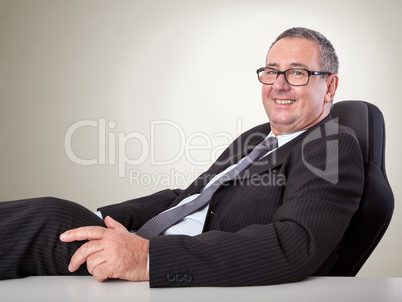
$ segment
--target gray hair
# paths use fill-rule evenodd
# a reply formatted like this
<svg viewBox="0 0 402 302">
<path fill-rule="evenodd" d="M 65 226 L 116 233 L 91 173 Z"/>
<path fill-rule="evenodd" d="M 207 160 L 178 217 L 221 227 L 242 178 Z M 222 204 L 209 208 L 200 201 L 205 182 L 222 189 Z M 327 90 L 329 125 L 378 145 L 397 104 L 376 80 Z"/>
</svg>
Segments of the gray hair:
<svg viewBox="0 0 402 302">
<path fill-rule="evenodd" d="M 273 46 L 281 39 L 286 38 L 303 38 L 311 40 L 317 43 L 320 49 L 321 55 L 321 65 L 322 71 L 329 72 L 334 74 L 338 74 L 339 64 L 338 58 L 335 50 L 332 44 L 325 36 L 318 32 L 307 28 L 299 27 L 295 27 L 287 30 L 280 34 L 272 44 L 269 49 L 269 52 Z"/>
</svg>

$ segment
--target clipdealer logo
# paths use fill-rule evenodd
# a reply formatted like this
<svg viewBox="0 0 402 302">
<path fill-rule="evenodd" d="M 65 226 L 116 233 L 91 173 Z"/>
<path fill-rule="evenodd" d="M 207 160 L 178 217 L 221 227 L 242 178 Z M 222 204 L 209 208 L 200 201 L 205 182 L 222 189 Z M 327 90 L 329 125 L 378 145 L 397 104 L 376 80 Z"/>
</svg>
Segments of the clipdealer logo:
<svg viewBox="0 0 402 302">
<path fill-rule="evenodd" d="M 226 132 L 220 132 L 210 135 L 203 132 L 197 132 L 186 135 L 180 124 L 167 120 L 150 121 L 150 137 L 136 131 L 128 133 L 112 131 L 118 126 L 114 120 L 107 121 L 104 117 L 97 120 L 81 120 L 71 125 L 66 132 L 64 142 L 65 153 L 72 162 L 82 166 L 107 165 L 117 165 L 119 178 L 125 178 L 128 170 L 130 186 L 137 185 L 151 186 L 155 189 L 158 185 L 181 186 L 188 185 L 201 174 L 203 170 L 195 170 L 194 174 L 183 175 L 172 169 L 167 174 L 159 173 L 158 175 L 143 173 L 137 168 L 148 160 L 150 164 L 156 166 L 170 165 L 185 157 L 190 164 L 197 166 L 206 165 L 215 161 L 217 157 L 221 154 L 234 139 L 242 133 L 242 122 L 240 118 L 237 119 L 237 131 L 234 137 Z M 338 124 L 334 121 L 315 129 L 302 140 L 302 160 L 306 167 L 313 173 L 331 183 L 335 184 L 339 181 L 338 164 L 338 140 L 331 139 L 331 135 L 338 133 Z M 91 158 L 82 158 L 73 151 L 73 136 L 80 136 L 80 128 L 91 127 L 96 129 L 97 143 L 97 153 Z M 175 131 L 179 138 L 178 151 L 170 159 L 156 160 L 156 146 L 161 134 L 157 133 L 163 129 L 168 128 Z M 326 166 L 323 170 L 310 163 L 306 157 L 305 149 L 311 141 L 324 139 L 326 146 Z M 134 159 L 127 154 L 127 144 L 133 141 L 139 146 L 138 156 Z M 192 151 L 205 151 L 202 160 L 192 155 Z M 225 143 L 216 145 L 213 140 L 224 138 Z M 203 143 L 199 144 L 200 138 Z"/>
</svg>

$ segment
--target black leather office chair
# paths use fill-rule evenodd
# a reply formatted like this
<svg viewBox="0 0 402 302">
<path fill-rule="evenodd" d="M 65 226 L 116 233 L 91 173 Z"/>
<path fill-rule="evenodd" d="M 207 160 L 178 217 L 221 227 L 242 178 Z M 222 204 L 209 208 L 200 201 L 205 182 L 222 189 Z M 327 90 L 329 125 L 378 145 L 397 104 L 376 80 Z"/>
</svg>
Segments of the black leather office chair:
<svg viewBox="0 0 402 302">
<path fill-rule="evenodd" d="M 372 104 L 362 101 L 343 101 L 334 104 L 332 111 L 333 119 L 338 118 L 338 123 L 352 128 L 355 132 L 359 141 L 363 156 L 365 171 L 365 184 L 360 206 L 353 218 L 346 232 L 344 240 L 344 248 L 335 264 L 331 270 L 329 275 L 334 276 L 355 276 L 368 258 L 379 242 L 386 230 L 390 222 L 394 207 L 394 197 L 388 181 L 385 169 L 385 128 L 383 116 L 380 110 Z"/>
</svg>

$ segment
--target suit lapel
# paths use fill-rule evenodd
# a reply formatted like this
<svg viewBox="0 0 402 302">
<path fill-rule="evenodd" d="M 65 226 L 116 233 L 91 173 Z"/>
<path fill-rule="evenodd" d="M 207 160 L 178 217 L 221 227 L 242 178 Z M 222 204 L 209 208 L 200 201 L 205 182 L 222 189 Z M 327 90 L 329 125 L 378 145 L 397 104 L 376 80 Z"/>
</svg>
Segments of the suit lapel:
<svg viewBox="0 0 402 302">
<path fill-rule="evenodd" d="M 278 167 L 281 166 L 291 149 L 301 141 L 304 137 L 300 137 L 305 133 L 303 133 L 291 141 L 272 152 L 266 156 L 262 159 L 253 163 L 246 169 L 237 176 L 233 181 L 250 178 L 254 175 L 258 175 Z"/>
<path fill-rule="evenodd" d="M 252 134 L 244 139 L 245 142 L 241 142 L 237 147 L 239 148 L 233 147 L 232 154 L 226 158 L 225 158 L 223 163 L 215 162 L 207 171 L 200 175 L 197 179 L 193 184 L 192 191 L 195 192 L 199 192 L 212 178 L 226 169 L 230 166 L 239 162 L 242 158 L 246 156 L 270 133 L 271 129 L 269 123 L 265 123 L 263 129 L 258 132 L 259 133 Z"/>
</svg>

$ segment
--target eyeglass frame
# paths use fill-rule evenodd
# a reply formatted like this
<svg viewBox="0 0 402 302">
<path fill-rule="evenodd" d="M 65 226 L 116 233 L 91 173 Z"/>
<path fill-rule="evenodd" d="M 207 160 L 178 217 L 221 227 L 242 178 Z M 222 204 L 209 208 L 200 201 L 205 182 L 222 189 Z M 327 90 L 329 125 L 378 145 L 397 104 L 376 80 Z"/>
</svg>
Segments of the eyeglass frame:
<svg viewBox="0 0 402 302">
<path fill-rule="evenodd" d="M 272 69 L 270 70 L 276 71 L 277 76 L 275 80 L 276 81 L 281 74 L 283 74 L 286 81 L 289 85 L 294 86 L 304 86 L 308 84 L 310 79 L 310 76 L 313 75 L 332 75 L 332 73 L 330 72 L 326 72 L 312 71 L 302 68 L 290 68 L 284 71 L 281 71 L 277 69 L 270 67 L 262 67 L 256 70 L 259 82 L 265 85 L 273 85 L 274 83 L 275 82 L 269 83 L 265 83 L 260 80 L 259 73 L 267 69 Z M 290 83 L 287 78 L 286 73 L 290 70 L 303 70 L 307 72 L 308 74 L 308 78 L 307 83 L 303 84 L 295 85 Z"/>
</svg>

